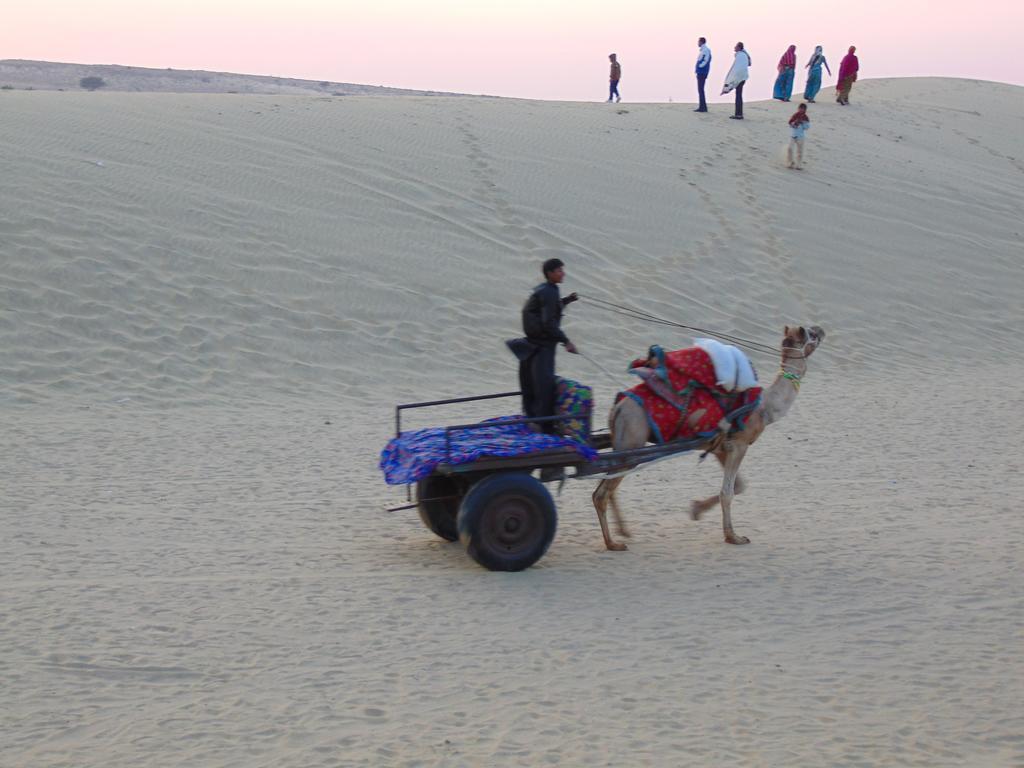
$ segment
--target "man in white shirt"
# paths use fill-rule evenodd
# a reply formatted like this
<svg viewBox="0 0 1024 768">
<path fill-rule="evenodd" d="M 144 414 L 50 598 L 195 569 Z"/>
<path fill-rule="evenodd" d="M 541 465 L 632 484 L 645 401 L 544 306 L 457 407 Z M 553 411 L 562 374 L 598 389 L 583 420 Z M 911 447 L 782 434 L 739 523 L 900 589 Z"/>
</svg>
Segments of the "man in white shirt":
<svg viewBox="0 0 1024 768">
<path fill-rule="evenodd" d="M 699 55 L 696 64 L 696 71 L 699 99 L 699 107 L 693 111 L 703 113 L 708 112 L 705 96 L 705 82 L 709 73 L 712 56 L 704 37 L 700 37 L 698 41 L 699 51 Z"/>
</svg>

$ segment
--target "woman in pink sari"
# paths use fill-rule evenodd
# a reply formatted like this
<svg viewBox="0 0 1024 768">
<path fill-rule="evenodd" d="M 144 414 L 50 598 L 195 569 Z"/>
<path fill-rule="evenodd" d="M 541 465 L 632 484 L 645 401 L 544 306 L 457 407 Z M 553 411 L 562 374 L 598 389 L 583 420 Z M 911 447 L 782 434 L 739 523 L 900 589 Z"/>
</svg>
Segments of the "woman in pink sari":
<svg viewBox="0 0 1024 768">
<path fill-rule="evenodd" d="M 849 94 L 853 84 L 858 79 L 859 63 L 858 57 L 855 55 L 856 47 L 850 45 L 849 52 L 842 60 L 838 74 L 836 90 L 837 94 L 837 103 L 844 105 L 849 105 Z"/>
</svg>

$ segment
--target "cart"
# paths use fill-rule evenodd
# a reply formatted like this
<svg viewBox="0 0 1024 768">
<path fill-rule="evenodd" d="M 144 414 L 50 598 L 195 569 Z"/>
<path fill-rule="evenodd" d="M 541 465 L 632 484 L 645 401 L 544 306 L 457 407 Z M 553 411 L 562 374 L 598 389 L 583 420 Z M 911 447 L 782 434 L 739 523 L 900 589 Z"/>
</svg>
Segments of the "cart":
<svg viewBox="0 0 1024 768">
<path fill-rule="evenodd" d="M 439 463 L 429 475 L 417 481 L 415 502 L 410 487 L 407 504 L 388 508 L 391 512 L 407 509 L 418 509 L 422 523 L 441 539 L 462 543 L 470 557 L 488 570 L 523 570 L 541 559 L 550 546 L 558 526 L 558 514 L 545 482 L 602 478 L 635 470 L 642 465 L 708 447 L 708 435 L 648 445 L 627 451 L 611 451 L 611 434 L 606 430 L 590 433 L 589 445 L 597 454 L 592 460 L 569 448 L 510 457 L 484 457 L 464 464 Z M 401 412 L 461 403 L 520 396 L 518 391 L 406 403 L 395 407 L 395 437 L 401 437 Z M 494 426 L 494 421 L 443 427 L 446 442 L 450 447 L 452 433 Z M 501 420 L 504 426 L 570 420 L 569 416 Z M 725 416 L 732 424 L 754 410 L 756 403 L 747 404 Z"/>
<path fill-rule="evenodd" d="M 423 523 L 432 533 L 448 541 L 460 541 L 471 558 L 487 569 L 497 571 L 519 571 L 532 566 L 547 552 L 557 529 L 557 507 L 545 483 L 582 479 L 597 479 L 633 470 L 648 463 L 708 446 L 708 435 L 619 451 L 612 450 L 610 433 L 606 430 L 591 433 L 588 444 L 597 454 L 590 460 L 571 447 L 507 457 L 484 456 L 468 463 L 439 463 L 430 474 L 415 483 L 415 502 L 410 487 L 406 504 L 390 508 L 389 512 L 416 508 Z M 519 391 L 396 405 L 395 414 L 396 438 L 402 437 L 401 414 L 408 410 L 521 396 Z M 449 456 L 451 434 L 494 426 L 492 421 L 443 427 Z M 511 425 L 568 420 L 571 416 L 502 419 L 502 424 Z M 734 423 L 755 408 L 753 403 L 730 412 L 726 418 Z"/>
</svg>

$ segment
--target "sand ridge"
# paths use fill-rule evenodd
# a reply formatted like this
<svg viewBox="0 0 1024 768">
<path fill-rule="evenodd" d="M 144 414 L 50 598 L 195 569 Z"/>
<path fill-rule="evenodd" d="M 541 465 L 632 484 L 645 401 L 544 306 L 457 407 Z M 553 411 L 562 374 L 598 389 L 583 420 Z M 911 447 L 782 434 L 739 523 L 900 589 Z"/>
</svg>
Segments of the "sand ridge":
<svg viewBox="0 0 1024 768">
<path fill-rule="evenodd" d="M 426 91 L 330 81 L 317 81 L 295 78 L 200 70 L 143 67 L 111 64 L 87 64 L 11 59 L 0 60 L 0 85 L 3 89 L 67 91 L 76 91 L 82 88 L 81 79 L 90 77 L 102 79 L 101 89 L 108 92 L 161 93 L 263 94 L 334 96 L 364 95 L 394 96 L 459 95 L 445 92 Z"/>
</svg>

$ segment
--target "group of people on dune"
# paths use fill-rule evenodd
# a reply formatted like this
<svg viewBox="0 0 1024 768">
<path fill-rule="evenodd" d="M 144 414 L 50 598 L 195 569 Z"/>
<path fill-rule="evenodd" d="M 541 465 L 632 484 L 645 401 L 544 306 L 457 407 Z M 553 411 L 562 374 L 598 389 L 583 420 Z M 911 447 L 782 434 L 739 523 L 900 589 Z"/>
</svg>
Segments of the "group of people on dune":
<svg viewBox="0 0 1024 768">
<path fill-rule="evenodd" d="M 748 78 L 752 60 L 743 42 L 737 42 L 734 48 L 734 61 L 725 78 L 722 94 L 735 93 L 735 112 L 731 119 L 743 119 L 743 89 Z M 778 74 L 772 96 L 779 101 L 790 102 L 794 86 L 797 62 L 796 45 L 790 45 L 779 60 L 777 67 Z M 841 62 L 836 85 L 836 101 L 841 105 L 848 105 L 850 91 L 858 76 L 859 64 L 855 46 L 850 46 L 848 53 Z M 822 84 L 822 67 L 831 76 L 831 71 L 822 48 L 819 44 L 803 69 L 808 70 L 803 99 L 813 104 Z M 712 54 L 705 37 L 699 37 L 698 42 L 699 53 L 696 63 L 696 74 L 699 103 L 695 112 L 708 113 L 705 91 L 705 83 L 710 73 Z M 622 75 L 622 67 L 617 54 L 612 52 L 608 57 L 610 62 L 608 103 L 621 101 L 619 86 Z"/>
<path fill-rule="evenodd" d="M 734 48 L 734 61 L 725 79 L 722 94 L 735 93 L 735 110 L 730 119 L 743 120 L 743 90 L 748 78 L 752 61 L 742 42 L 737 42 Z M 787 155 L 788 168 L 802 170 L 805 135 L 811 124 L 804 102 L 789 119 L 790 139 Z M 773 88 L 773 99 L 789 103 L 793 92 L 797 62 L 796 45 L 790 45 L 779 60 L 777 67 L 778 75 Z M 848 53 L 841 62 L 836 84 L 836 102 L 843 106 L 849 105 L 850 92 L 858 77 L 859 63 L 855 46 L 850 46 Z M 814 103 L 822 82 L 822 67 L 831 76 L 831 71 L 822 48 L 819 44 L 803 69 L 809 70 L 803 96 L 807 103 Z M 708 113 L 705 91 L 705 84 L 710 72 L 712 56 L 705 37 L 699 37 L 698 42 L 699 53 L 696 63 L 696 74 L 699 102 L 695 112 Z M 621 101 L 619 90 L 622 68 L 616 53 L 609 55 L 610 66 L 608 103 Z"/>
</svg>

